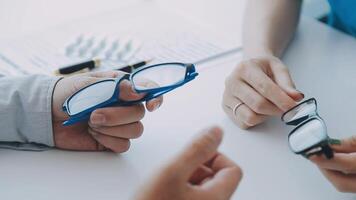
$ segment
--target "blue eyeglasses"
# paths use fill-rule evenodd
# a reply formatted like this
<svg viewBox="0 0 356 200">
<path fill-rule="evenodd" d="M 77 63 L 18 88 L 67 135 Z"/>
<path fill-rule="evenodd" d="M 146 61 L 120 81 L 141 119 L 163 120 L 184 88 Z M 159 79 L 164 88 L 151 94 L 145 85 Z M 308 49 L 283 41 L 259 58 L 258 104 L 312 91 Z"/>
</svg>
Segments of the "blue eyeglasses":
<svg viewBox="0 0 356 200">
<path fill-rule="evenodd" d="M 175 63 L 163 63 L 137 69 L 131 74 L 127 74 L 122 77 L 115 79 L 108 79 L 89 85 L 75 93 L 66 100 L 63 105 L 63 111 L 67 113 L 70 118 L 62 124 L 66 126 L 74 124 L 78 122 L 88 120 L 91 114 L 95 109 L 112 106 L 126 106 L 135 104 L 140 102 L 147 101 L 160 96 L 193 80 L 198 75 L 193 64 Z M 119 92 L 118 85 L 124 80 L 129 80 L 137 93 L 145 93 L 145 95 L 142 99 L 135 101 L 124 101 L 119 99 Z"/>
</svg>

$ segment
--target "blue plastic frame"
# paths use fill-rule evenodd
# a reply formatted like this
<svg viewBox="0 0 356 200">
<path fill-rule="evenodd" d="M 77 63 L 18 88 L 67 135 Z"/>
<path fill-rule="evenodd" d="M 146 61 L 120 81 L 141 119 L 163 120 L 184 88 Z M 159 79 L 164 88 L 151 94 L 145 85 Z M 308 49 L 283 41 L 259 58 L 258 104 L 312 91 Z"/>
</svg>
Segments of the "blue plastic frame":
<svg viewBox="0 0 356 200">
<path fill-rule="evenodd" d="M 135 104 L 141 102 L 147 101 L 160 96 L 181 86 L 193 80 L 198 74 L 195 69 L 194 64 L 188 64 L 176 62 L 171 62 L 169 63 L 162 63 L 136 69 L 132 74 L 127 74 L 122 77 L 118 79 L 108 79 L 94 83 L 83 88 L 75 93 L 67 99 L 64 103 L 62 108 L 64 112 L 65 112 L 69 115 L 69 119 L 62 124 L 66 126 L 72 125 L 78 122 L 87 120 L 90 118 L 90 114 L 95 110 L 99 108 L 107 107 L 112 106 L 127 106 Z M 118 88 L 118 86 L 123 80 L 127 80 L 131 81 L 137 93 L 148 93 L 142 99 L 135 101 L 123 101 L 118 99 L 119 93 L 119 89 L 116 89 L 111 97 L 111 98 L 104 102 L 89 108 L 77 114 L 73 115 L 70 114 L 69 105 L 70 100 L 77 94 L 83 90 L 91 86 L 102 82 L 109 81 L 115 81 L 116 85 L 116 88 Z M 172 85 L 160 88 L 139 90 L 136 88 L 132 80 L 135 75 L 141 71 L 154 67 L 165 65 L 172 65 L 172 64 L 181 66 L 186 68 L 186 73 L 184 79 Z"/>
</svg>

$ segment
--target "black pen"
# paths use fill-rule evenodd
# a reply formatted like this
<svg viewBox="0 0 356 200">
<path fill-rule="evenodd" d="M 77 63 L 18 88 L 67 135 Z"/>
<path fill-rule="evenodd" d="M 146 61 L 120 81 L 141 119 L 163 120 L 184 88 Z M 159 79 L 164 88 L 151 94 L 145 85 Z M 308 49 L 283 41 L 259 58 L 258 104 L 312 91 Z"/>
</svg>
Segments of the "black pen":
<svg viewBox="0 0 356 200">
<path fill-rule="evenodd" d="M 57 75 L 66 75 L 74 73 L 81 71 L 89 71 L 100 66 L 101 62 L 101 60 L 99 59 L 94 59 L 89 61 L 88 61 L 72 65 L 65 67 L 60 68 L 54 72 Z"/>
<path fill-rule="evenodd" d="M 131 73 L 136 69 L 140 67 L 144 66 L 153 60 L 154 59 L 149 59 L 151 60 L 143 61 L 139 62 L 134 64 L 125 66 L 126 67 L 121 67 L 115 70 L 125 71 L 123 72 Z"/>
</svg>

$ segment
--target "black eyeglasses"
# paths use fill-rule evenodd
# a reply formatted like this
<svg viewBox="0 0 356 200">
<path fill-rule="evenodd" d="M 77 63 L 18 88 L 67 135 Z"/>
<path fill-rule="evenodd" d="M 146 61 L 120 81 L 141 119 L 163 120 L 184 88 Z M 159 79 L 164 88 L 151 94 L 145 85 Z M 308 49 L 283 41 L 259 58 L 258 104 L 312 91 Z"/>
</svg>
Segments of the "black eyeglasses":
<svg viewBox="0 0 356 200">
<path fill-rule="evenodd" d="M 302 156 L 308 157 L 312 155 L 322 153 L 330 160 L 333 156 L 333 151 L 329 145 L 329 137 L 327 134 L 327 129 L 324 120 L 318 115 L 317 110 L 317 104 L 316 99 L 312 98 L 302 102 L 288 111 L 283 114 L 281 118 L 283 122 L 284 122 L 288 125 L 296 126 L 289 134 L 288 139 L 290 148 L 294 153 L 304 155 Z"/>
</svg>

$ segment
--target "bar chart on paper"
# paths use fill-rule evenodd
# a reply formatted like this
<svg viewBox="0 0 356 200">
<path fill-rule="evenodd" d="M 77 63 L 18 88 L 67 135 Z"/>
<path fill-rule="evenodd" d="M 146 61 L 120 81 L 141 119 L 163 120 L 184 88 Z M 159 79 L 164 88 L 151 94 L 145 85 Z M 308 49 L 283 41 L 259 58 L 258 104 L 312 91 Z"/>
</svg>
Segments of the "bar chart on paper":
<svg viewBox="0 0 356 200">
<path fill-rule="evenodd" d="M 16 75 L 37 73 L 42 74 L 50 74 L 58 68 L 95 58 L 101 58 L 104 62 L 100 70 L 110 69 L 145 60 L 153 59 L 153 63 L 166 62 L 183 62 L 200 63 L 219 56 L 239 50 L 239 44 L 216 33 L 210 27 L 195 23 L 179 14 L 162 9 L 155 5 L 131 6 L 119 12 L 110 12 L 87 18 L 74 21 L 69 24 L 65 24 L 43 31 L 22 37 L 0 42 L 0 74 Z M 133 13 L 140 13 L 139 15 Z"/>
</svg>

